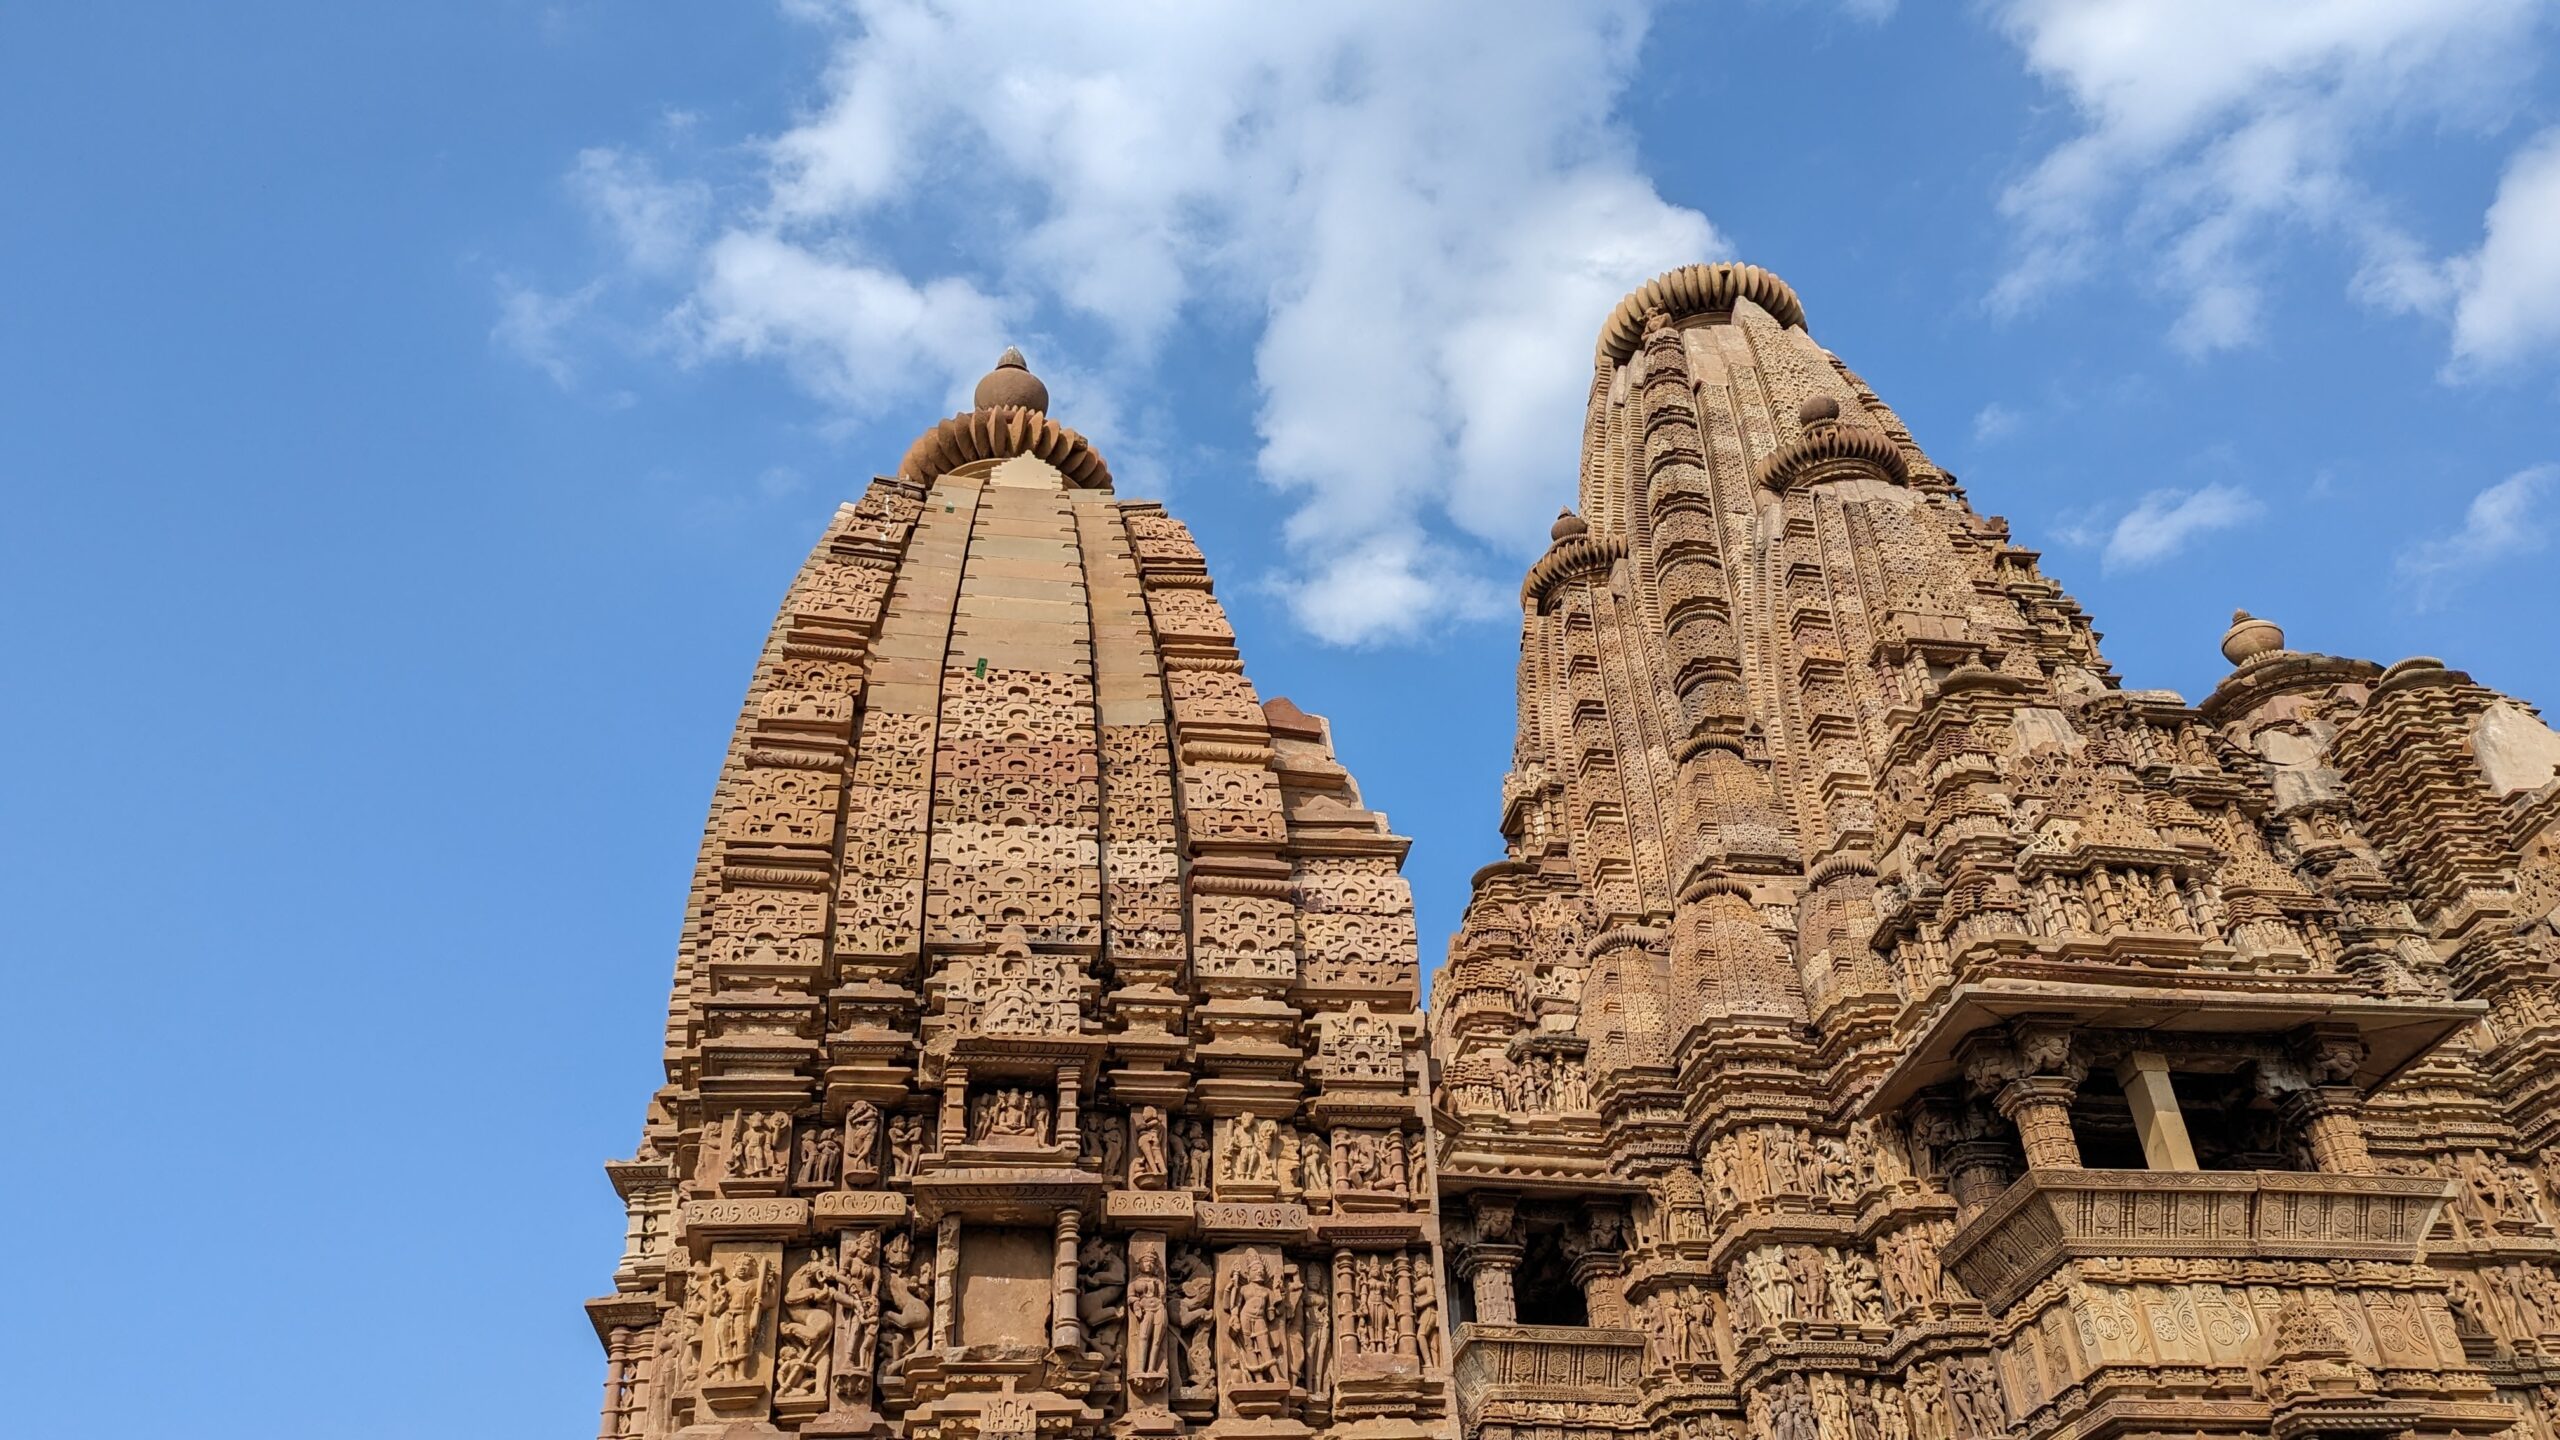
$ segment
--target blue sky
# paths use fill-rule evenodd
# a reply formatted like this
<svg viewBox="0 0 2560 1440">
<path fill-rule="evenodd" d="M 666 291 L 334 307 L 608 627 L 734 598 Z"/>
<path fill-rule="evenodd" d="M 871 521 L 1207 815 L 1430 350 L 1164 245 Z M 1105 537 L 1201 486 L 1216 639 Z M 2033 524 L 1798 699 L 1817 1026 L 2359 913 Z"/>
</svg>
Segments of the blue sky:
<svg viewBox="0 0 2560 1440">
<path fill-rule="evenodd" d="M 23 1093 L 1 1218 L 22 1238 L 0 1336 L 15 1429 L 77 1435 L 178 1414 L 200 1435 L 561 1436 L 591 1425 L 602 1368 L 576 1303 L 605 1285 L 620 1225 L 597 1163 L 634 1140 L 694 838 L 746 671 L 785 581 L 825 517 L 1017 341 L 1134 494 L 1165 497 L 1200 533 L 1262 688 L 1332 717 L 1344 758 L 1407 835 L 1430 964 L 1486 859 L 1512 716 L 1510 594 L 1570 483 L 1590 336 L 1619 292 L 1670 263 L 1731 255 L 1772 266 L 1803 294 L 1813 325 L 2095 614 L 2127 684 L 2204 694 L 2234 605 L 2279 618 L 2298 647 L 2377 657 L 2432 653 L 2531 700 L 2560 698 L 2550 535 L 2560 504 L 2560 127 L 2552 4 L 2512 0 L 2010 0 L 1973 4 L 1096 6 L 1035 23 L 1002 6 L 451 4 L 15 7 L 0 12 L 0 573 L 8 666 L 0 788 Z"/>
</svg>

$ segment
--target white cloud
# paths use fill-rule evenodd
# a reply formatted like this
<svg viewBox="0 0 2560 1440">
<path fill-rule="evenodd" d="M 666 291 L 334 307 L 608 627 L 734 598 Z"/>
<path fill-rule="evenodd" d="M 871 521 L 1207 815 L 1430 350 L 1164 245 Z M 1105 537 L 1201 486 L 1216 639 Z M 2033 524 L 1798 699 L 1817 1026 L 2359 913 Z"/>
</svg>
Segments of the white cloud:
<svg viewBox="0 0 2560 1440">
<path fill-rule="evenodd" d="M 2523 470 L 2481 491 L 2468 505 L 2461 528 L 2449 534 L 2413 543 L 2398 554 L 2395 567 L 2403 580 L 2411 586 L 2415 603 L 2422 609 L 2432 605 L 2471 572 L 2495 562 L 2540 551 L 2548 544 L 2548 531 L 2539 507 L 2560 471 L 2560 466 L 2544 465 Z"/>
<path fill-rule="evenodd" d="M 2119 519 L 2109 534 L 2101 560 L 2106 571 L 2139 568 L 2173 557 L 2203 535 L 2245 524 L 2263 514 L 2265 506 L 2243 489 L 2217 484 L 2190 491 L 2163 488 L 2146 494 L 2134 509 Z"/>
<path fill-rule="evenodd" d="M 2258 336 L 2263 287 L 2279 242 L 2305 229 L 2345 239 L 2363 268 L 2358 288 L 2384 298 L 2426 284 L 2411 243 L 2357 173 L 2363 149 L 2395 132 L 2423 124 L 2492 125 L 2511 116 L 2533 67 L 2536 35 L 2551 10 L 2543 0 L 2322 0 L 2318 3 L 2243 3 L 2239 0 L 2000 0 L 1994 17 L 2034 73 L 2068 100 L 2081 127 L 2004 194 L 2002 210 L 2021 227 L 2018 256 L 1991 296 L 1996 309 L 2015 310 L 2103 268 L 2130 267 L 2169 296 L 2179 315 L 2172 342 L 2194 354 L 2246 344 Z"/>
<path fill-rule="evenodd" d="M 1985 405 L 1977 412 L 1972 424 L 1972 435 L 1977 444 L 1987 444 L 2011 435 L 2022 425 L 2024 418 L 2016 409 L 1997 401 Z"/>
<path fill-rule="evenodd" d="M 492 343 L 544 373 L 563 390 L 576 389 L 578 378 L 564 334 L 585 313 L 603 288 L 603 281 L 594 281 L 568 294 L 552 295 L 502 276 L 498 279 L 499 313 L 491 332 Z"/>
<path fill-rule="evenodd" d="M 900 401 L 953 403 L 1007 342 L 1000 304 L 966 279 L 947 277 L 914 283 L 894 270 L 794 242 L 772 233 L 731 230 L 714 240 L 703 254 L 701 279 L 677 319 L 699 354 L 779 360 L 803 388 L 844 410 L 866 414 Z"/>
<path fill-rule="evenodd" d="M 720 203 L 613 150 L 580 156 L 576 182 L 639 265 L 689 277 L 674 323 L 686 356 L 770 359 L 840 413 L 872 414 L 928 396 L 957 398 L 1007 340 L 1030 347 L 1060 415 L 1122 458 L 1124 397 L 1152 396 L 1188 357 L 1170 353 L 1178 326 L 1208 314 L 1253 327 L 1260 476 L 1288 496 L 1287 572 L 1272 579 L 1303 627 L 1333 642 L 1362 643 L 1419 635 L 1434 621 L 1503 609 L 1511 571 L 1572 485 L 1591 338 L 1611 303 L 1650 274 L 1726 251 L 1704 215 L 1665 202 L 1635 164 L 1632 135 L 1616 115 L 1648 18 L 1643 0 L 1570 6 L 1518 3 L 1107 4 L 1034 8 L 994 0 L 792 0 L 786 8 L 822 27 L 827 69 L 809 111 L 762 146 L 747 200 Z"/>
<path fill-rule="evenodd" d="M 580 153 L 569 175 L 570 188 L 592 215 L 612 232 L 631 267 L 648 273 L 673 271 L 692 259 L 712 197 L 707 186 L 698 181 L 664 182 L 647 159 L 608 148 L 591 148 Z"/>
<path fill-rule="evenodd" d="M 2560 345 L 2560 127 L 2545 131 L 2519 151 L 2507 167 L 2485 221 L 2486 234 L 2481 249 L 2454 264 L 2458 297 L 2453 314 L 2453 352 L 2456 371 L 2480 372 L 2504 367 L 2537 350 Z"/>
</svg>

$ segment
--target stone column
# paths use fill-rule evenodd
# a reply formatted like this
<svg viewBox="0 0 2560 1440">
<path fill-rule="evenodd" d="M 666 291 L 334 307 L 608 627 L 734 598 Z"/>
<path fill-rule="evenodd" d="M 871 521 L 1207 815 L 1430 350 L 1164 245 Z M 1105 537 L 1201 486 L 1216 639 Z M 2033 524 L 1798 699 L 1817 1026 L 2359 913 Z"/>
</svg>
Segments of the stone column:
<svg viewBox="0 0 2560 1440">
<path fill-rule="evenodd" d="M 1080 1097 L 1080 1077 L 1076 1067 L 1060 1066 L 1056 1077 L 1057 1101 L 1052 1141 L 1075 1150 L 1081 1144 Z"/>
<path fill-rule="evenodd" d="M 938 1148 L 945 1151 L 967 1142 L 968 1120 L 967 1108 L 969 1075 L 966 1065 L 953 1064 L 946 1067 L 943 1080 L 943 1101 L 938 1119 Z"/>
<path fill-rule="evenodd" d="M 616 1326 L 610 1333 L 607 1345 L 608 1373 L 605 1384 L 598 1440 L 619 1440 L 625 1433 L 625 1421 L 628 1411 L 625 1392 L 628 1384 L 629 1368 L 630 1333 L 627 1327 Z"/>
<path fill-rule="evenodd" d="M 1468 1247 L 1461 1260 L 1461 1273 L 1470 1283 L 1477 1323 L 1510 1325 L 1517 1323 L 1513 1283 L 1516 1267 L 1524 1252 L 1520 1245 L 1479 1242 Z"/>
<path fill-rule="evenodd" d="M 934 1265 L 933 1315 L 930 1342 L 935 1348 L 947 1348 L 957 1343 L 957 1301 L 958 1273 L 963 1224 L 959 1216 L 945 1215 L 937 1223 Z"/>
<path fill-rule="evenodd" d="M 2309 1143 L 2315 1165 L 2321 1173 L 2348 1175 L 2370 1175 L 2376 1172 L 2360 1125 L 2361 1095 L 2354 1086 L 2334 1085 L 2308 1088 L 2288 1096 L 2283 1105 L 2288 1118 L 2301 1127 Z"/>
<path fill-rule="evenodd" d="M 1072 1208 L 1060 1211 L 1056 1219 L 1053 1258 L 1053 1311 L 1049 1341 L 1053 1348 L 1070 1351 L 1081 1350 L 1083 1342 L 1077 1307 L 1080 1215 Z"/>
<path fill-rule="evenodd" d="M 1625 1300 L 1627 1257 L 1623 1252 L 1587 1251 L 1573 1260 L 1572 1276 L 1584 1293 L 1588 1318 L 1591 1326 L 1605 1328 L 1628 1328 L 1634 1323 Z"/>
<path fill-rule="evenodd" d="M 2011 1184 L 2008 1147 L 2002 1142 L 1988 1138 L 1960 1141 L 1946 1148 L 1945 1163 L 1950 1192 L 1959 1206 L 1958 1224 L 1970 1219 Z"/>
<path fill-rule="evenodd" d="M 2166 1057 L 2157 1052 L 2135 1051 L 2120 1064 L 2117 1071 L 2150 1169 L 2157 1171 L 2200 1169 L 2176 1098 Z"/>
<path fill-rule="evenodd" d="M 2070 1108 L 2078 1087 L 2068 1074 L 2025 1075 L 2004 1085 L 1993 1098 L 1996 1106 L 2016 1127 L 2029 1169 L 2080 1168 L 2081 1161 L 2070 1119 Z"/>
</svg>

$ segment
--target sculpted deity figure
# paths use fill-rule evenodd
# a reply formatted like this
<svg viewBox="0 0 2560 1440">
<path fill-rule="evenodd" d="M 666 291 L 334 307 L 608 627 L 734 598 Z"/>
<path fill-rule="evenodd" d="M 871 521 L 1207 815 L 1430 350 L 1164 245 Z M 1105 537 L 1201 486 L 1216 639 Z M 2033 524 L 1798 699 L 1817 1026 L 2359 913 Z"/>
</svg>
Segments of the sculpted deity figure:
<svg viewBox="0 0 2560 1440">
<path fill-rule="evenodd" d="M 923 1343 L 932 1312 L 923 1278 L 924 1265 L 920 1263 L 912 1236 L 903 1230 L 891 1232 L 884 1244 L 885 1267 L 882 1278 L 886 1293 L 881 1309 L 885 1365 L 896 1365 Z"/>
<path fill-rule="evenodd" d="M 1176 1127 L 1175 1137 L 1178 1142 L 1175 1186 L 1185 1188 L 1206 1188 L 1211 1182 L 1210 1154 L 1211 1150 L 1208 1126 L 1198 1117 L 1185 1116 Z"/>
<path fill-rule="evenodd" d="M 1260 1251 L 1248 1250 L 1235 1272 L 1224 1308 L 1226 1338 L 1234 1364 L 1229 1379 L 1230 1385 L 1278 1384 L 1282 1382 L 1280 1353 L 1275 1341 L 1277 1332 L 1275 1280 Z"/>
<path fill-rule="evenodd" d="M 1002 1145 L 1037 1145 L 1049 1143 L 1049 1105 L 1046 1097 L 1024 1088 L 1005 1087 L 972 1097 L 970 1109 L 971 1143 Z"/>
<path fill-rule="evenodd" d="M 1157 1248 L 1139 1249 L 1126 1290 L 1126 1351 L 1128 1372 L 1133 1389 L 1150 1394 L 1159 1393 L 1170 1380 L 1168 1305 L 1169 1299 L 1162 1260 Z"/>
<path fill-rule="evenodd" d="M 1220 1177 L 1229 1181 L 1260 1182 L 1274 1179 L 1273 1168 L 1274 1154 L 1279 1138 L 1279 1127 L 1275 1120 L 1246 1113 L 1233 1116 L 1227 1123 L 1225 1144 L 1220 1153 Z"/>
<path fill-rule="evenodd" d="M 834 1131 L 821 1127 L 812 1129 L 802 1141 L 800 1161 L 794 1181 L 795 1188 L 806 1190 L 825 1190 L 834 1188 L 839 1180 L 841 1157 L 840 1142 Z"/>
<path fill-rule="evenodd" d="M 1123 1338 L 1123 1323 L 1128 1282 L 1128 1273 L 1120 1244 L 1103 1237 L 1093 1235 L 1082 1240 L 1078 1261 L 1076 1308 L 1089 1348 L 1102 1355 L 1107 1363 L 1118 1358 Z"/>
<path fill-rule="evenodd" d="M 1418 1260 L 1413 1267 L 1412 1283 L 1417 1333 L 1423 1362 L 1430 1369 L 1442 1369 L 1446 1362 L 1443 1346 L 1442 1325 L 1437 1287 L 1429 1264 Z"/>
<path fill-rule="evenodd" d="M 1285 1383 L 1293 1383 L 1304 1372 L 1306 1340 L 1304 1327 L 1306 1286 L 1303 1280 L 1300 1265 L 1284 1262 L 1276 1296 L 1275 1309 L 1281 1331 L 1282 1351 L 1282 1374 Z"/>
<path fill-rule="evenodd" d="M 1169 1172 L 1166 1127 L 1163 1111 L 1152 1105 L 1134 1111 L 1131 1126 L 1133 1139 L 1129 1180 L 1136 1188 L 1156 1188 L 1167 1183 Z"/>
<path fill-rule="evenodd" d="M 778 1328 L 775 1391 L 780 1398 L 797 1398 L 821 1394 L 836 1327 L 836 1310 L 845 1287 L 842 1272 L 821 1253 L 812 1255 L 792 1272 L 783 1293 L 784 1312 Z"/>
<path fill-rule="evenodd" d="M 868 1403 L 880 1325 L 881 1235 L 877 1229 L 863 1228 L 847 1232 L 842 1248 L 835 1350 L 833 1355 L 831 1404 L 840 1408 L 854 1408 Z"/>
<path fill-rule="evenodd" d="M 743 1381 L 751 1376 L 757 1337 L 764 1311 L 774 1298 L 774 1268 L 753 1254 L 740 1253 L 724 1265 L 712 1264 L 696 1272 L 693 1283 L 702 1287 L 703 1325 L 703 1373 L 706 1381 Z"/>
<path fill-rule="evenodd" d="M 1329 1389 L 1331 1357 L 1333 1345 L 1329 1283 L 1320 1275 L 1316 1282 L 1307 1288 L 1305 1298 L 1305 1366 L 1302 1383 L 1311 1395 L 1323 1396 Z"/>
<path fill-rule="evenodd" d="M 1181 1343 L 1181 1372 L 1178 1383 L 1186 1388 L 1211 1385 L 1216 1374 L 1212 1322 L 1215 1311 L 1215 1279 L 1208 1265 L 1196 1251 L 1185 1249 L 1173 1263 L 1175 1287 L 1171 1314 Z"/>
<path fill-rule="evenodd" d="M 1771 1192 L 1777 1194 L 1796 1194 L 1805 1192 L 1799 1159 L 1799 1151 L 1794 1131 L 1784 1126 L 1773 1126 L 1763 1131 L 1765 1164 Z"/>
<path fill-rule="evenodd" d="M 843 1123 L 843 1162 L 846 1170 L 856 1174 L 866 1174 L 875 1170 L 878 1162 L 882 1115 L 879 1107 L 871 1101 L 857 1099 L 848 1106 Z"/>
<path fill-rule="evenodd" d="M 1087 1125 L 1087 1133 L 1100 1132 L 1099 1153 L 1101 1173 L 1116 1182 L 1121 1181 L 1127 1174 L 1126 1132 L 1120 1117 L 1105 1116 Z"/>
<path fill-rule="evenodd" d="M 654 1386 L 648 1398 L 651 1434 L 667 1434 L 673 1429 L 673 1412 L 676 1402 L 693 1388 L 698 1366 L 697 1342 L 699 1338 L 692 1305 L 668 1307 L 656 1332 L 651 1370 Z"/>
<path fill-rule="evenodd" d="M 889 1125 L 889 1176 L 894 1179 L 912 1178 L 916 1171 L 924 1134 L 924 1117 L 913 1114 L 902 1114 L 892 1118 Z"/>
</svg>

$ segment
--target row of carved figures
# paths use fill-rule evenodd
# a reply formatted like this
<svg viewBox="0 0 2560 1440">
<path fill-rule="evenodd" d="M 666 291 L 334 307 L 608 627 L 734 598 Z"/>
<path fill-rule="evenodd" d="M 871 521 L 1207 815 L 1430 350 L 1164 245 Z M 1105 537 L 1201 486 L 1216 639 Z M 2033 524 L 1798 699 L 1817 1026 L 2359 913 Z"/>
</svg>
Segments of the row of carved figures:
<svg viewBox="0 0 2560 1440">
<path fill-rule="evenodd" d="M 1511 1113 L 1543 1114 L 1589 1112 L 1592 1107 L 1585 1064 L 1581 1056 L 1550 1052 L 1529 1054 L 1517 1062 L 1497 1061 L 1452 1082 L 1453 1100 L 1460 1108 Z"/>
<path fill-rule="evenodd" d="M 1072 1301 L 1088 1349 L 1127 1380 L 1127 1404 L 1163 1405 L 1171 1392 L 1201 1395 L 1265 1385 L 1321 1397 L 1330 1391 L 1336 1356 L 1400 1357 L 1435 1370 L 1446 1366 L 1438 1288 L 1425 1257 L 1412 1251 L 1295 1258 L 1271 1246 L 1236 1246 L 1225 1258 L 1199 1245 L 1134 1244 L 1113 1236 L 1088 1236 L 1079 1243 Z M 781 1263 L 752 1251 L 716 1258 L 684 1270 L 682 1301 L 665 1309 L 646 1356 L 625 1383 L 633 1393 L 622 1434 L 671 1435 L 692 1395 L 701 1387 L 753 1383 L 762 1372 L 759 1342 L 768 1313 L 775 1317 L 771 1384 L 775 1401 L 855 1411 L 898 1380 L 908 1356 L 953 1340 L 957 1259 L 927 1230 L 857 1228 L 830 1245 L 791 1251 Z"/>
<path fill-rule="evenodd" d="M 1408 1196 L 1424 1163 L 1419 1132 L 1342 1127 L 1329 1133 L 1290 1126 L 1270 1117 L 1241 1114 L 1216 1123 L 1199 1116 L 1168 1117 L 1156 1107 L 1139 1107 L 1128 1116 L 1087 1114 L 1078 1136 L 1083 1163 L 1114 1180 L 1140 1188 L 1211 1188 L 1220 1184 L 1267 1185 L 1290 1196 L 1329 1196 L 1337 1190 Z M 785 1111 L 739 1111 L 706 1129 L 701 1169 L 710 1178 L 778 1184 L 810 1192 L 912 1177 L 927 1146 L 927 1117 L 909 1112 L 886 1116 L 872 1101 L 856 1100 L 840 1125 L 809 1124 L 798 1129 Z M 969 1096 L 966 1136 L 973 1145 L 1041 1147 L 1053 1143 L 1057 1124 L 1048 1094 L 1024 1087 L 995 1087 Z"/>
</svg>

